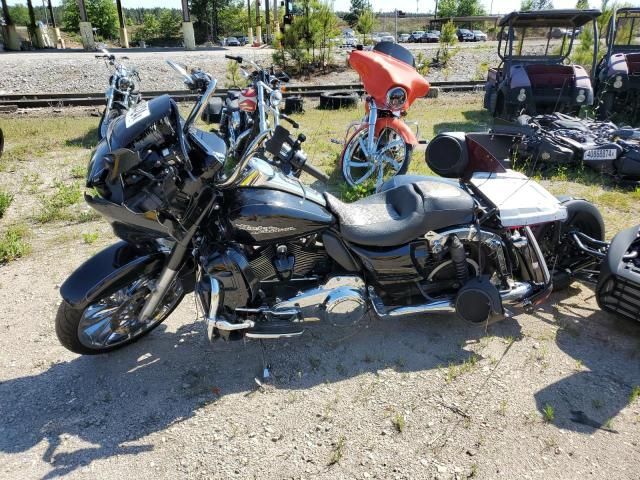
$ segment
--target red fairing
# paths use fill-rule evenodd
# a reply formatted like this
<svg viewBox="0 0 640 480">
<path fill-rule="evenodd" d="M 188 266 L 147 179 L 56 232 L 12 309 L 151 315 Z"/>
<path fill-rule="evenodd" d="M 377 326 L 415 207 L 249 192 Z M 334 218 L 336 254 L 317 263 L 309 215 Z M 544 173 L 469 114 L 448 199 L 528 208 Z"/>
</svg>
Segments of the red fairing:
<svg viewBox="0 0 640 480">
<path fill-rule="evenodd" d="M 401 110 L 407 110 L 416 99 L 424 96 L 428 93 L 430 86 L 426 79 L 422 76 L 411 66 L 381 52 L 354 50 L 349 57 L 349 63 L 358 73 L 364 86 L 365 91 L 374 98 L 377 106 L 382 109 L 386 109 L 386 94 L 392 87 L 399 86 L 404 88 L 407 93 L 407 101 Z"/>
</svg>

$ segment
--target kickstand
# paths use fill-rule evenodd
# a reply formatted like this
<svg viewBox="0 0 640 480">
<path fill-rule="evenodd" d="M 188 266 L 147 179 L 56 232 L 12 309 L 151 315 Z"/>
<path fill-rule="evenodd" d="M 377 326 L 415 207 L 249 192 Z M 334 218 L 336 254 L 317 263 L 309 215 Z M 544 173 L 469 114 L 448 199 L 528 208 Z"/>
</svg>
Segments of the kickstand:
<svg viewBox="0 0 640 480">
<path fill-rule="evenodd" d="M 271 380 L 271 365 L 267 362 L 266 347 L 263 340 L 259 341 L 261 349 L 262 365 L 263 369 L 262 370 L 262 381 L 265 382 Z"/>
</svg>

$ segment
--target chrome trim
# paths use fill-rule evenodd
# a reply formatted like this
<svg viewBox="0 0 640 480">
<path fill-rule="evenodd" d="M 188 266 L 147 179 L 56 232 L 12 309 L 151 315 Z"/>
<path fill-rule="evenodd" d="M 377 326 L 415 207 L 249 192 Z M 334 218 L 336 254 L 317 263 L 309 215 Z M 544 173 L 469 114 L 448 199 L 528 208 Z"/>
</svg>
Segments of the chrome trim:
<svg viewBox="0 0 640 480">
<path fill-rule="evenodd" d="M 304 332 L 303 330 L 295 333 L 279 334 L 261 333 L 247 332 L 244 336 L 248 338 L 259 339 L 275 339 L 290 338 L 297 337 L 303 334 Z"/>
<path fill-rule="evenodd" d="M 520 303 L 528 297 L 533 293 L 533 287 L 530 283 L 516 282 L 509 291 L 500 291 L 500 294 L 503 304 L 516 305 Z"/>
<path fill-rule="evenodd" d="M 524 227 L 525 234 L 528 240 L 530 245 L 533 249 L 536 256 L 544 277 L 545 285 L 551 284 L 551 276 L 547 265 L 538 243 L 529 226 Z"/>
<path fill-rule="evenodd" d="M 225 189 L 235 186 L 241 174 L 245 169 L 255 153 L 261 146 L 268 136 L 270 136 L 272 132 L 269 130 L 260 132 L 253 140 L 248 147 L 242 158 L 241 158 L 233 171 L 225 181 L 217 185 L 218 188 Z"/>
</svg>

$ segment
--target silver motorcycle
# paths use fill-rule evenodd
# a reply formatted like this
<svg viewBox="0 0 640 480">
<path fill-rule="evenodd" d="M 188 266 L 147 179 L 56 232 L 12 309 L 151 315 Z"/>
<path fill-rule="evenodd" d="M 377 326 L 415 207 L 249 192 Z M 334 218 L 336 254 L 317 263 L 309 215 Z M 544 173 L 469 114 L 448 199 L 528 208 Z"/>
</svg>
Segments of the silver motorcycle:
<svg viewBox="0 0 640 480">
<path fill-rule="evenodd" d="M 138 71 L 135 67 L 130 67 L 121 62 L 130 59 L 126 56 L 122 56 L 118 58 L 105 48 L 100 48 L 102 55 L 95 55 L 95 58 L 104 59 L 107 67 L 110 71 L 109 86 L 105 91 L 106 107 L 103 113 L 98 127 L 100 139 L 105 138 L 108 127 L 112 120 L 127 112 L 130 108 L 136 105 L 141 99 L 141 95 L 138 89 L 140 78 Z"/>
</svg>

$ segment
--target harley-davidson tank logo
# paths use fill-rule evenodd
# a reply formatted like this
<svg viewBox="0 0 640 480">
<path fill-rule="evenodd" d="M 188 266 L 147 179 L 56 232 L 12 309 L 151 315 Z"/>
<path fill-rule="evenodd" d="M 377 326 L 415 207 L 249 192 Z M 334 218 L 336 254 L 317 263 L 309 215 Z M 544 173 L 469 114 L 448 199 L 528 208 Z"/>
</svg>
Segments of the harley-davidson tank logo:
<svg viewBox="0 0 640 480">
<path fill-rule="evenodd" d="M 261 226 L 242 224 L 236 224 L 236 227 L 253 233 L 260 234 L 269 234 L 293 231 L 297 229 L 291 226 L 287 227 L 265 226 Z"/>
</svg>

